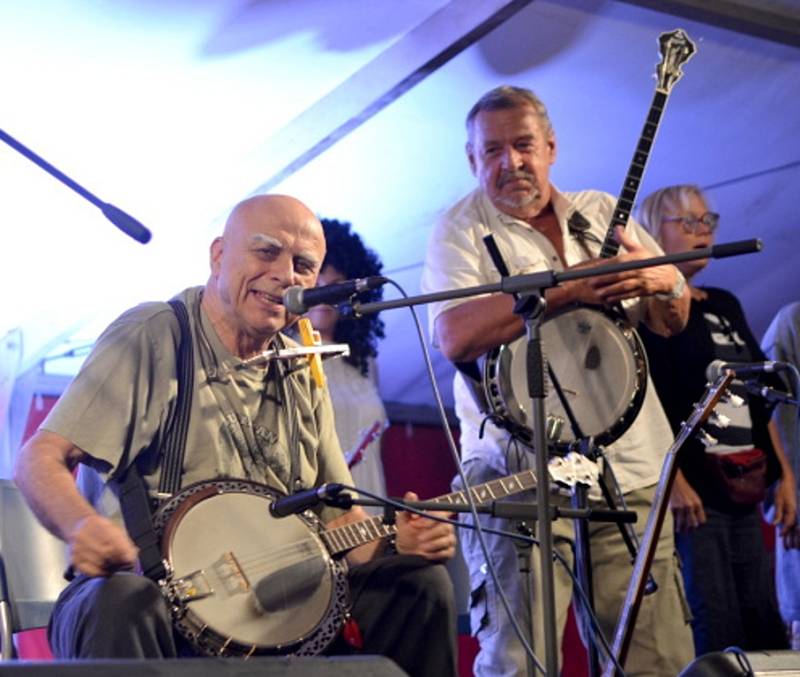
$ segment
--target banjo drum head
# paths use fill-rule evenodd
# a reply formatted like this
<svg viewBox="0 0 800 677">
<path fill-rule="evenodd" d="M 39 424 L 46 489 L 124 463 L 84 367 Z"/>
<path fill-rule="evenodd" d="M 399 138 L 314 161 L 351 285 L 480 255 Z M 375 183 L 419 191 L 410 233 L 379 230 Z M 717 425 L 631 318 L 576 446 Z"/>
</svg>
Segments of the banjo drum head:
<svg viewBox="0 0 800 677">
<path fill-rule="evenodd" d="M 347 587 L 342 563 L 333 560 L 309 519 L 294 515 L 278 519 L 269 513 L 269 504 L 279 495 L 264 485 L 234 480 L 209 483 L 213 487 L 191 498 L 191 508 L 176 511 L 165 530 L 163 550 L 173 569 L 172 581 L 184 581 L 192 597 L 186 600 L 176 624 L 179 631 L 206 654 L 319 653 L 335 636 L 347 607 Z"/>
<path fill-rule="evenodd" d="M 541 331 L 544 354 L 584 435 L 593 435 L 597 444 L 607 445 L 615 441 L 630 427 L 639 411 L 645 393 L 647 372 L 645 352 L 635 331 L 624 322 L 595 309 L 578 307 L 553 316 L 542 324 Z M 527 340 L 523 337 L 500 348 L 495 358 L 488 361 L 488 397 L 498 414 L 509 421 L 511 428 L 532 434 L 532 408 L 527 385 L 526 362 Z M 576 439 L 563 405 L 548 373 L 545 373 L 546 391 L 545 407 L 549 441 L 566 444 Z"/>
</svg>

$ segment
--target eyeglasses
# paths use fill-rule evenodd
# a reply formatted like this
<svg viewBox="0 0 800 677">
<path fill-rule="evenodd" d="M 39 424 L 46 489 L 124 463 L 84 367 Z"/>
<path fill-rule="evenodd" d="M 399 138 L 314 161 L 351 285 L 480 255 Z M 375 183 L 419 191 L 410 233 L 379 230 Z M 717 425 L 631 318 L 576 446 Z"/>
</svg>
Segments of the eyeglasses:
<svg viewBox="0 0 800 677">
<path fill-rule="evenodd" d="M 664 217 L 663 221 L 676 222 L 681 222 L 684 231 L 688 234 L 697 234 L 700 230 L 701 224 L 704 225 L 709 233 L 713 233 L 717 228 L 719 224 L 720 214 L 713 212 L 707 212 L 699 218 L 691 216 Z"/>
</svg>

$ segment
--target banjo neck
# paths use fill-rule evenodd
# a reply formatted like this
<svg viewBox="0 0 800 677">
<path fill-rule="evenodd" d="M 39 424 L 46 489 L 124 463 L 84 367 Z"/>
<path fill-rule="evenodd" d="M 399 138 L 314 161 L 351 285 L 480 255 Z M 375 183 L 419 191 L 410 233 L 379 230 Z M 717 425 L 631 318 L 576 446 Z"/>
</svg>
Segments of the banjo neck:
<svg viewBox="0 0 800 677">
<path fill-rule="evenodd" d="M 657 89 L 652 102 L 632 160 L 625 178 L 622 189 L 613 212 L 610 225 L 607 231 L 599 253 L 600 258 L 611 258 L 617 254 L 620 246 L 615 237 L 614 231 L 617 226 L 625 227 L 633 209 L 641 182 L 668 97 L 668 92 Z"/>
<path fill-rule="evenodd" d="M 617 254 L 620 246 L 615 237 L 614 232 L 616 226 L 625 227 L 632 211 L 662 116 L 672 88 L 683 75 L 681 68 L 695 53 L 696 46 L 682 29 L 659 35 L 659 43 L 662 58 L 656 69 L 656 90 L 620 194 L 613 212 L 610 224 L 601 247 L 600 258 L 610 258 Z"/>
<path fill-rule="evenodd" d="M 383 516 L 376 516 L 369 519 L 321 531 L 320 536 L 331 555 L 342 553 L 369 542 L 392 535 L 396 532 L 396 526 L 383 523 Z M 599 472 L 596 464 L 580 454 L 572 452 L 565 456 L 552 459 L 548 465 L 549 480 L 565 487 L 573 487 L 577 484 L 592 486 L 597 482 Z M 474 501 L 480 504 L 502 499 L 521 492 L 537 488 L 537 481 L 535 471 L 528 469 L 514 474 L 471 487 L 469 491 Z M 445 506 L 452 504 L 467 502 L 466 491 L 462 490 L 431 499 Z"/>
<path fill-rule="evenodd" d="M 332 556 L 342 553 L 369 542 L 395 534 L 397 526 L 383 523 L 383 516 L 376 516 L 369 519 L 322 531 L 320 535 Z M 475 502 L 482 503 L 507 497 L 514 494 L 537 487 L 535 471 L 526 470 L 509 476 L 471 487 L 470 492 Z M 466 492 L 462 490 L 431 499 L 435 502 L 444 505 L 466 501 Z"/>
</svg>

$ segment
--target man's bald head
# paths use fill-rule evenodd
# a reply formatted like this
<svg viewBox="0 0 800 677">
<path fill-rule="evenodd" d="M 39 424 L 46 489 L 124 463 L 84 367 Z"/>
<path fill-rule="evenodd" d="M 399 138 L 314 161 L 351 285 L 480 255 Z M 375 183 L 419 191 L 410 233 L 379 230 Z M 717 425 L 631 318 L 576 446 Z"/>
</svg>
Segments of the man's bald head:
<svg viewBox="0 0 800 677">
<path fill-rule="evenodd" d="M 226 223 L 222 236 L 215 239 L 211 247 L 211 276 L 206 288 L 207 310 L 220 336 L 232 352 L 241 356 L 261 350 L 263 345 L 294 319 L 286 311 L 281 302 L 283 292 L 291 286 L 313 287 L 325 256 L 325 236 L 319 220 L 307 206 L 295 198 L 283 195 L 258 195 L 240 202 L 232 211 Z"/>
<path fill-rule="evenodd" d="M 274 194 L 276 195 L 256 195 L 239 202 L 232 210 L 226 222 L 223 234 L 223 238 L 244 227 L 252 229 L 254 224 L 279 222 L 303 224 L 311 230 L 317 230 L 324 246 L 324 233 L 317 217 L 303 202 L 291 196 Z"/>
</svg>

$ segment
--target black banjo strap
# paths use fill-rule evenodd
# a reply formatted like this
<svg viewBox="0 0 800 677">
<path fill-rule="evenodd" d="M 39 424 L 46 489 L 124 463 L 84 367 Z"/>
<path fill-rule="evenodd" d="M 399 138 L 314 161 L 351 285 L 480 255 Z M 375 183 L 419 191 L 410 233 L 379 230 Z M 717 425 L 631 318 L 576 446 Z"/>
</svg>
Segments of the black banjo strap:
<svg viewBox="0 0 800 677">
<path fill-rule="evenodd" d="M 177 357 L 177 369 L 178 389 L 176 404 L 167 424 L 165 435 L 154 442 L 160 449 L 161 475 L 159 485 L 159 495 L 170 497 L 180 489 L 194 383 L 193 341 L 186 306 L 179 300 L 170 300 L 170 304 L 178 320 L 180 331 L 180 338 Z M 123 475 L 116 480 L 120 504 L 127 531 L 139 549 L 139 561 L 144 575 L 156 581 L 165 578 L 167 574 L 162 557 L 159 540 L 153 523 L 151 507 L 153 503 L 142 478 L 138 464 L 134 461 Z"/>
<path fill-rule="evenodd" d="M 455 367 L 462 375 L 477 408 L 479 412 L 485 416 L 492 414 L 492 408 L 489 404 L 484 387 L 481 368 L 477 360 L 463 361 L 453 363 Z M 492 234 L 490 233 L 483 237 L 483 241 L 494 264 L 501 276 L 506 277 L 510 274 Z"/>
</svg>

